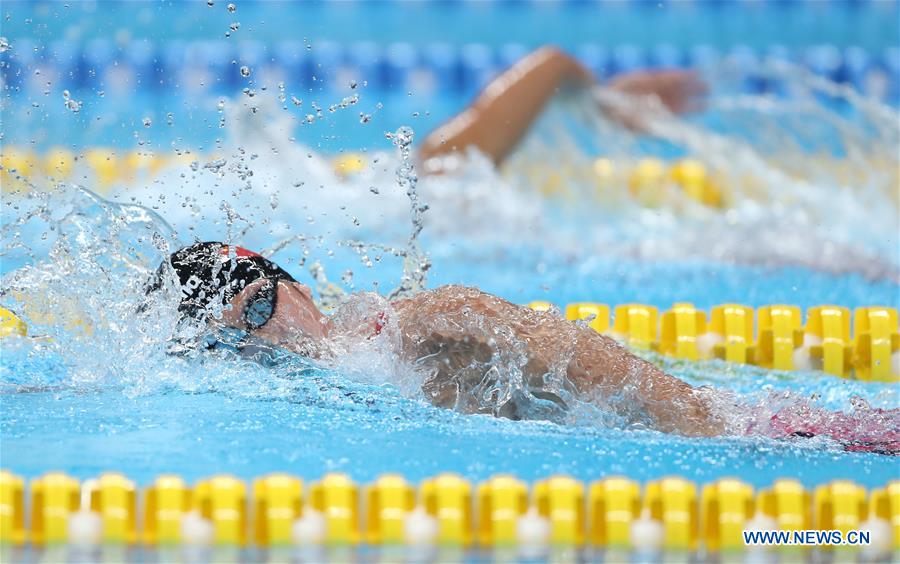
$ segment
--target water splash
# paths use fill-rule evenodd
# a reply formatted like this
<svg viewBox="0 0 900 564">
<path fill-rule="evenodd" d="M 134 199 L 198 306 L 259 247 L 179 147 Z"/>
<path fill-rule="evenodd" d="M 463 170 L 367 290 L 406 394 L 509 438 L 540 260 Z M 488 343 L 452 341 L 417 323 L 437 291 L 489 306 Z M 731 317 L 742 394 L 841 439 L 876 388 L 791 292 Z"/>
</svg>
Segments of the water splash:
<svg viewBox="0 0 900 564">
<path fill-rule="evenodd" d="M 784 64 L 759 68 L 761 78 L 781 84 L 794 94 L 787 98 L 730 94 L 724 70 L 712 77 L 715 92 L 709 113 L 689 121 L 670 114 L 660 106 L 600 88 L 590 96 L 559 99 L 504 167 L 505 177 L 521 188 L 548 198 L 565 219 L 548 239 L 566 240 L 566 224 L 578 229 L 578 244 L 623 257 L 675 260 L 694 258 L 772 266 L 798 264 L 834 272 L 860 272 L 873 279 L 900 280 L 896 251 L 900 219 L 898 208 L 898 151 L 897 112 L 845 87 Z M 642 193 L 638 172 L 638 157 L 650 155 L 666 159 L 688 157 L 705 165 L 709 181 L 723 193 L 724 209 L 706 206 L 692 199 L 669 176 L 649 179 L 651 196 Z M 636 135 L 612 121 L 598 107 L 614 107 L 618 113 L 643 116 L 642 128 L 652 136 Z"/>
<path fill-rule="evenodd" d="M 11 230 L 4 226 L 2 255 L 8 260 L 20 260 L 23 249 L 28 253 L 28 263 L 2 278 L 2 301 L 4 306 L 18 313 L 29 324 L 29 333 L 40 338 L 36 353 L 58 355 L 71 369 L 71 381 L 85 383 L 112 381 L 118 383 L 129 376 L 145 377 L 144 369 L 133 371 L 134 363 L 149 365 L 148 351 L 163 352 L 159 347 L 141 345 L 149 342 L 158 345 L 160 340 L 151 336 L 175 318 L 172 311 L 160 312 L 155 324 L 147 325 L 136 322 L 135 311 L 144 298 L 144 286 L 155 264 L 177 247 L 173 231 L 158 215 L 140 206 L 112 203 L 85 189 L 61 184 L 58 190 L 32 201 L 33 209 Z M 33 235 L 43 232 L 48 251 L 43 258 L 37 244 L 23 248 L 22 233 Z"/>
<path fill-rule="evenodd" d="M 769 264 L 800 263 L 820 268 L 862 271 L 874 276 L 896 275 L 881 238 L 897 220 L 890 189 L 893 138 L 871 116 L 885 116 L 883 108 L 861 108 L 868 125 L 835 114 L 811 98 L 773 108 L 771 100 L 725 96 L 712 102 L 722 122 L 704 127 L 659 112 L 647 125 L 655 134 L 729 179 L 764 179 L 735 183 L 728 212 L 706 209 L 676 195 L 670 206 L 651 207 L 631 198 L 625 183 L 597 193 L 596 178 L 579 176 L 601 153 L 626 164 L 644 151 L 641 142 L 582 101 L 559 101 L 501 173 L 477 151 L 464 156 L 465 164 L 456 174 L 419 180 L 413 168 L 412 131 L 404 127 L 389 135 L 398 155 L 372 154 L 367 168 L 347 181 L 336 176 L 327 157 L 290 141 L 297 120 L 282 109 L 282 100 L 260 94 L 256 113 L 241 99 L 227 105 L 229 141 L 204 166 L 172 165 L 156 183 L 118 194 L 158 209 L 176 228 L 167 228 L 153 213 L 106 201 L 89 192 L 74 190 L 70 207 L 59 207 L 56 195 L 30 192 L 33 209 L 18 209 L 4 227 L 4 256 L 24 253 L 29 266 L 3 279 L 3 302 L 23 311 L 31 325 L 54 339 L 34 351 L 35 358 L 45 358 L 49 350 L 71 368 L 69 376 L 75 383 L 132 382 L 140 391 L 161 381 L 185 389 L 266 389 L 294 373 L 302 359 L 291 357 L 288 368 L 266 371 L 226 353 L 180 358 L 165 354 L 177 315 L 161 302 L 148 319 L 133 324 L 133 309 L 143 298 L 142 282 L 175 244 L 176 237 L 227 239 L 259 249 L 291 266 L 308 267 L 323 304 L 334 309 L 334 320 L 371 332 L 370 320 L 384 313 L 390 319 L 395 306 L 383 297 L 348 292 L 325 274 L 332 253 L 344 248 L 370 269 L 393 257 L 403 262 L 398 289 L 386 294 L 398 301 L 424 289 L 429 263 L 421 242 L 425 217 L 433 235 L 481 241 L 504 250 L 524 241 L 586 257 L 601 251 L 607 255 L 681 259 L 690 256 Z M 557 334 L 558 354 L 540 389 L 525 376 L 524 342 L 493 320 L 473 315 L 462 320 L 465 332 L 490 336 L 483 353 L 440 378 L 413 363 L 397 361 L 397 334 L 388 325 L 383 337 L 338 343 L 326 367 L 341 375 L 323 386 L 332 391 L 351 382 L 390 383 L 409 398 L 424 399 L 462 411 L 621 428 L 636 425 L 632 418 L 572 396 L 560 367 L 571 358 L 567 333 Z M 787 114 L 801 121 L 813 116 L 845 143 L 850 181 L 842 185 L 829 178 L 830 161 L 805 154 L 807 140 L 796 123 L 780 122 Z M 576 206 L 540 194 L 542 178 L 526 165 L 531 161 L 566 173 L 560 184 L 575 195 Z M 578 126 L 571 126 L 572 112 L 583 114 L 591 142 L 582 144 Z M 448 318 L 435 315 L 426 322 L 432 331 L 451 331 Z M 141 230 L 143 225 L 163 238 L 119 235 Z M 56 238 L 45 258 L 40 252 L 40 237 Z M 560 412 L 556 400 L 538 394 L 548 389 L 569 408 Z M 310 103 L 317 120 L 328 115 L 319 105 Z M 727 368 L 706 365 L 707 374 L 729 372 Z M 24 228 L 31 221 L 45 222 L 46 229 Z M 139 249 L 153 242 L 148 252 L 131 252 L 132 239 Z M 897 400 L 887 397 L 880 404 L 891 407 Z M 427 216 L 420 197 L 433 207 Z M 189 378 L 198 365 L 202 377 Z M 866 104 L 844 95 L 849 104 Z"/>
<path fill-rule="evenodd" d="M 395 146 L 400 150 L 400 164 L 397 170 L 397 179 L 399 187 L 404 190 L 410 202 L 410 210 L 412 227 L 403 256 L 403 273 L 399 287 L 388 295 L 392 298 L 406 297 L 424 289 L 426 285 L 426 274 L 430 266 L 430 262 L 422 250 L 418 239 L 424 226 L 423 213 L 428 210 L 428 206 L 419 202 L 419 195 L 417 189 L 418 178 L 412 164 L 411 151 L 414 133 L 410 127 L 401 127 L 391 137 Z"/>
</svg>

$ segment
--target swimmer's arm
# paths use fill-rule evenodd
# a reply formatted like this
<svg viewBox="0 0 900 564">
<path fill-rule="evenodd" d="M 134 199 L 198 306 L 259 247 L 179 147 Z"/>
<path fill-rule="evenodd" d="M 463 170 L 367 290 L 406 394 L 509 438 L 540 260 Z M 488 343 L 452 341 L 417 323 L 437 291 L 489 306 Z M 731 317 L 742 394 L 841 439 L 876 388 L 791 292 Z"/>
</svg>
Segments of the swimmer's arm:
<svg viewBox="0 0 900 564">
<path fill-rule="evenodd" d="M 589 395 L 596 390 L 603 397 L 619 397 L 628 402 L 634 402 L 635 409 L 650 417 L 658 430 L 690 436 L 714 436 L 724 433 L 723 424 L 712 411 L 708 398 L 687 383 L 664 372 L 648 362 L 638 357 L 610 338 L 585 330 L 576 343 L 576 356 L 569 368 L 570 379 L 584 392 Z"/>
<path fill-rule="evenodd" d="M 440 126 L 426 138 L 418 154 L 424 174 L 442 172 L 438 164 L 428 160 L 447 154 L 464 151 L 468 146 L 475 146 L 496 164 L 500 164 L 513 150 L 545 106 L 560 89 L 566 86 L 589 87 L 595 84 L 596 78 L 586 67 L 557 48 L 546 46 L 531 53 L 491 82 L 468 108 Z M 608 88 L 635 96 L 655 96 L 669 111 L 680 113 L 698 110 L 708 89 L 701 77 L 694 71 L 671 69 L 654 71 L 639 71 L 620 75 L 605 84 Z M 643 130 L 641 116 L 625 114 L 616 109 L 600 106 L 608 117 L 633 130 Z"/>
<path fill-rule="evenodd" d="M 658 430 L 692 436 L 713 436 L 723 433 L 722 424 L 712 412 L 707 399 L 696 389 L 638 357 L 612 339 L 582 327 L 575 339 L 574 355 L 567 369 L 569 379 L 583 396 L 600 399 L 619 398 L 629 403 L 629 411 L 647 415 Z M 543 317 L 537 326 L 529 321 L 530 310 L 473 288 L 457 286 L 444 286 L 393 303 L 402 333 L 406 335 L 407 353 L 410 358 L 419 358 L 423 349 L 434 348 L 435 340 L 458 339 L 479 343 L 486 335 L 472 335 L 464 318 L 470 316 L 481 317 L 485 326 L 503 326 L 512 330 L 528 343 L 530 361 L 529 365 L 538 371 L 530 376 L 541 376 L 557 355 L 558 335 L 570 334 L 573 322 L 557 317 Z M 421 323 L 426 319 L 440 319 L 445 336 L 436 336 L 430 323 Z M 466 348 L 471 354 L 480 347 L 473 344 Z M 455 365 L 466 365 L 468 361 L 460 361 Z M 418 334 L 419 339 L 408 338 Z"/>
<path fill-rule="evenodd" d="M 442 125 L 428 136 L 420 150 L 420 160 L 424 163 L 433 157 L 462 150 L 473 145 L 498 164 L 510 153 L 543 108 L 558 91 L 566 85 L 587 86 L 594 84 L 595 79 L 591 72 L 571 57 L 555 47 L 543 47 L 528 55 L 491 82 L 467 109 Z"/>
</svg>

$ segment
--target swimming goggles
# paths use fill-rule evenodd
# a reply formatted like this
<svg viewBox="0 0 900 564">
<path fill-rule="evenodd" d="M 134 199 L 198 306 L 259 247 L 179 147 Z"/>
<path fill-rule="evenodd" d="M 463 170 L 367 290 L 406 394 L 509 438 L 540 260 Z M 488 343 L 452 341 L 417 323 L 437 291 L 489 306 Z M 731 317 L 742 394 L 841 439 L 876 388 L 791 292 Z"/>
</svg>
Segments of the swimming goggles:
<svg viewBox="0 0 900 564">
<path fill-rule="evenodd" d="M 273 317 L 277 302 L 277 280 L 267 279 L 265 283 L 248 299 L 242 315 L 242 318 L 247 328 L 248 332 L 256 330 L 264 326 Z"/>
</svg>

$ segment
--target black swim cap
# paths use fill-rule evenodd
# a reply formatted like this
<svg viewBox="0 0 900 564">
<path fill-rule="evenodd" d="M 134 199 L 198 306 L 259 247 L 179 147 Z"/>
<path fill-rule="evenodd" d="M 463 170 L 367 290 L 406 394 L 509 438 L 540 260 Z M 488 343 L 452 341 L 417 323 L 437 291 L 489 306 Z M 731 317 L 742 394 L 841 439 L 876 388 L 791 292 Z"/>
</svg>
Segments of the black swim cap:
<svg viewBox="0 0 900 564">
<path fill-rule="evenodd" d="M 169 256 L 168 264 L 177 276 L 181 294 L 179 311 L 188 316 L 196 318 L 202 318 L 210 306 L 217 302 L 223 305 L 227 303 L 245 287 L 260 278 L 265 278 L 274 282 L 280 280 L 295 281 L 291 275 L 271 261 L 258 254 L 240 247 L 232 246 L 217 242 L 202 242 L 183 248 Z M 154 281 L 148 288 L 148 293 L 161 287 L 163 278 L 167 269 L 165 263 L 160 266 Z"/>
</svg>

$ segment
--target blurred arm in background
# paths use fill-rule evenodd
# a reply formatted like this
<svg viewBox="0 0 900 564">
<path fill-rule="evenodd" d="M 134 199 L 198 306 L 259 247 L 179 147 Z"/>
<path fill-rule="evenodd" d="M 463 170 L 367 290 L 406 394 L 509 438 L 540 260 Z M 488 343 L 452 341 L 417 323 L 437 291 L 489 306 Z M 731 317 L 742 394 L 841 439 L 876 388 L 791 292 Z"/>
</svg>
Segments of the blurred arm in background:
<svg viewBox="0 0 900 564">
<path fill-rule="evenodd" d="M 575 59 L 555 47 L 545 46 L 529 54 L 491 82 L 469 107 L 440 126 L 426 138 L 418 154 L 424 173 L 442 172 L 440 163 L 430 159 L 464 151 L 470 146 L 475 146 L 498 165 L 510 154 L 542 110 L 555 94 L 567 88 L 580 89 L 596 85 L 596 77 Z M 707 92 L 706 86 L 695 72 L 682 70 L 641 71 L 618 76 L 605 85 L 609 88 L 637 96 L 656 96 L 670 111 L 678 113 L 699 109 L 702 105 L 698 100 Z M 637 116 L 623 115 L 609 110 L 609 117 L 632 129 L 640 129 L 640 121 Z"/>
</svg>

